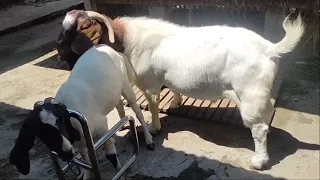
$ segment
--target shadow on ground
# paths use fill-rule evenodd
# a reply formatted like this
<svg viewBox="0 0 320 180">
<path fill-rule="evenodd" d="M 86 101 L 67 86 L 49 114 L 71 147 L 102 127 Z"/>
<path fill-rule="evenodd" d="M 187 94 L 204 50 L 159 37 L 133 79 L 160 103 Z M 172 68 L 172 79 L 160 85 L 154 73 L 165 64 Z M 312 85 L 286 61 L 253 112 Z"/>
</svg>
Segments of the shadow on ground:
<svg viewBox="0 0 320 180">
<path fill-rule="evenodd" d="M 296 111 L 303 112 L 316 115 L 320 115 L 319 93 L 319 78 L 320 61 L 320 57 L 315 56 L 303 57 L 293 53 L 285 56 L 280 60 L 279 75 L 283 77 L 284 81 L 283 82 L 278 100 L 275 106 Z"/>
<path fill-rule="evenodd" d="M 180 118 L 171 115 L 161 118 L 162 130 L 154 139 L 156 146 L 156 150 L 152 151 L 147 150 L 143 135 L 139 132 L 140 148 L 140 154 L 138 159 L 129 170 L 124 175 L 125 179 L 140 180 L 169 180 L 178 179 L 176 180 L 190 179 L 203 180 L 208 178 L 219 179 L 232 179 L 236 178 L 245 179 L 280 179 L 271 175 L 259 173 L 259 171 L 243 169 L 241 166 L 236 167 L 230 164 L 238 164 L 237 162 L 227 161 L 223 162 L 205 157 L 200 157 L 195 155 L 163 146 L 165 139 L 168 139 L 168 134 L 175 133 L 182 131 L 188 131 L 197 135 L 202 139 L 211 143 L 221 146 L 236 148 L 254 149 L 253 142 L 249 129 L 246 129 L 234 126 Z M 316 144 L 305 143 L 298 140 L 289 133 L 280 129 L 271 127 L 268 139 L 268 148 L 270 156 L 270 162 L 266 169 L 270 169 L 273 165 L 277 164 L 286 157 L 293 154 L 299 149 L 318 150 L 320 146 Z M 40 162 L 47 165 L 41 167 L 43 172 L 39 177 L 55 177 L 53 168 L 45 147 L 38 141 L 33 148 L 33 153 L 31 153 L 31 163 Z M 132 151 L 130 144 L 130 133 L 125 133 L 124 137 L 115 135 L 117 149 L 122 164 L 128 159 Z M 105 159 L 103 150 L 102 149 L 97 152 L 103 177 L 110 177 L 114 172 L 111 163 Z M 19 174 L 15 168 L 10 164 L 7 159 L 1 159 L 1 167 L 0 174 L 6 174 L 1 178 L 16 178 Z M 16 117 L 16 113 L 22 110 L 20 108 L 11 106 L 1 102 L 1 109 L 6 109 L 10 111 L 5 113 L 7 117 Z M 11 124 L 7 130 L 16 132 L 15 139 L 22 124 L 21 118 L 21 120 Z M 158 171 L 164 175 L 155 178 L 147 175 L 149 171 Z M 177 166 L 182 171 L 176 176 L 174 176 Z M 71 173 L 68 178 L 74 179 Z"/>
<path fill-rule="evenodd" d="M 69 67 L 67 63 L 64 61 L 58 61 L 57 59 L 57 55 L 55 55 L 51 57 L 38 63 L 34 64 L 34 65 L 47 68 L 56 69 L 62 70 L 69 71 Z"/>
<path fill-rule="evenodd" d="M 204 140 L 220 146 L 224 146 L 234 148 L 243 148 L 251 150 L 253 155 L 254 147 L 253 140 L 249 129 L 235 126 L 206 122 L 202 121 L 188 120 L 173 116 L 167 116 L 161 119 L 162 127 L 163 130 L 154 138 L 158 151 L 162 151 L 171 156 L 177 157 L 182 156 L 178 154 L 180 153 L 184 154 L 184 152 L 177 152 L 172 149 L 166 149 L 165 147 L 161 146 L 165 139 L 168 139 L 168 134 L 175 133 L 182 131 L 188 131 L 194 133 Z M 275 178 L 265 174 L 261 174 L 254 170 L 250 171 L 237 167 L 233 166 L 228 163 L 221 162 L 203 157 L 197 157 L 192 164 L 188 168 L 181 172 L 177 178 L 170 178 L 166 177 L 160 178 L 153 178 L 140 175 L 135 175 L 132 179 L 142 180 L 143 179 L 183 179 L 194 176 L 196 177 L 190 179 L 205 179 L 209 176 L 214 175 L 232 179 L 241 177 L 253 179 L 257 178 L 270 179 Z M 273 166 L 279 163 L 287 157 L 295 153 L 299 150 L 319 150 L 320 145 L 307 143 L 300 141 L 284 130 L 273 127 L 271 127 L 268 137 L 268 150 L 270 158 L 269 164 L 263 170 L 269 170 Z M 213 167 L 206 172 L 201 168 L 197 167 L 200 161 L 205 161 Z M 139 137 L 141 141 L 141 148 L 145 148 L 144 138 L 141 133 Z M 142 150 L 141 154 L 146 153 L 152 157 L 152 153 L 146 152 Z M 156 153 L 154 158 L 158 159 L 158 154 Z M 226 173 L 222 175 L 216 172 L 223 172 Z M 139 126 L 139 132 L 143 131 Z M 249 157 L 246 161 L 250 161 Z M 186 153 L 185 156 L 189 156 Z"/>
</svg>

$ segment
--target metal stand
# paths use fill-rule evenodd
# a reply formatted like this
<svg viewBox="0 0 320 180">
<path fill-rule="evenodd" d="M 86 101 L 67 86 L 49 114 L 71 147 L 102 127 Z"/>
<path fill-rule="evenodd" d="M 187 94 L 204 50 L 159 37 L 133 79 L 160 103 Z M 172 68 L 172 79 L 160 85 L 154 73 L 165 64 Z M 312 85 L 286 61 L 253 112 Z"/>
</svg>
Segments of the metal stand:
<svg viewBox="0 0 320 180">
<path fill-rule="evenodd" d="M 70 116 L 75 118 L 81 123 L 88 151 L 88 153 L 91 164 L 79 159 L 79 155 L 73 158 L 72 162 L 78 165 L 83 168 L 88 169 L 92 171 L 94 175 L 96 180 L 101 180 L 101 175 L 97 158 L 96 153 L 97 150 L 129 121 L 131 134 L 133 137 L 132 143 L 134 152 L 132 156 L 113 177 L 112 180 L 116 180 L 120 178 L 127 169 L 134 163 L 137 158 L 139 151 L 139 146 L 137 132 L 135 125 L 135 122 L 132 116 L 126 116 L 123 118 L 114 126 L 102 137 L 93 145 L 93 140 L 89 129 L 87 124 L 87 120 L 85 116 L 78 112 L 73 110 L 69 110 Z M 70 168 L 67 164 L 62 170 L 58 161 L 58 157 L 57 153 L 52 151 L 50 154 L 55 170 L 59 180 L 65 180 L 64 174 Z"/>
</svg>

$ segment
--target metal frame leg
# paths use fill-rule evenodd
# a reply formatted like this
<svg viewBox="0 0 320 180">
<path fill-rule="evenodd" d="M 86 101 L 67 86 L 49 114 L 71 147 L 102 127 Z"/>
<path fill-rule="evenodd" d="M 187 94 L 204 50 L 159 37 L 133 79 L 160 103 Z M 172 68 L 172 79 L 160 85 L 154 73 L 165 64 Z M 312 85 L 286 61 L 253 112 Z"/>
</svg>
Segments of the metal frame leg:
<svg viewBox="0 0 320 180">
<path fill-rule="evenodd" d="M 76 111 L 68 110 L 71 116 L 75 118 L 81 123 L 84 134 L 84 136 L 88 150 L 88 153 L 91 164 L 89 164 L 81 160 L 77 156 L 73 158 L 72 162 L 82 167 L 83 168 L 91 170 L 94 174 L 96 180 L 101 180 L 101 175 L 96 153 L 97 150 L 118 131 L 129 121 L 131 135 L 133 139 L 132 143 L 134 152 L 132 156 L 114 176 L 111 180 L 116 180 L 120 178 L 127 169 L 136 161 L 139 151 L 139 145 L 136 127 L 135 122 L 132 116 L 126 116 L 123 118 L 115 125 L 102 137 L 93 145 L 93 140 L 89 129 L 87 123 L 87 118 L 80 113 Z M 65 180 L 64 176 L 65 172 L 70 168 L 67 164 L 62 170 L 57 158 L 58 156 L 56 152 L 51 152 L 50 154 L 52 161 L 54 167 L 57 174 L 59 180 Z"/>
</svg>

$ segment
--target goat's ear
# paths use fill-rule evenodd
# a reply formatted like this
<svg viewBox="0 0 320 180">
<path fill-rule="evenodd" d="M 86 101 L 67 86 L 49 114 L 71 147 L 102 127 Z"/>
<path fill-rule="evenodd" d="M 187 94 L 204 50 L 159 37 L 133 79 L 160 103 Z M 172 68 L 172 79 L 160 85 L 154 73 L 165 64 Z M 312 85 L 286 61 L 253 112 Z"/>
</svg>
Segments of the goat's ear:
<svg viewBox="0 0 320 180">
<path fill-rule="evenodd" d="M 75 53 L 79 55 L 82 55 L 84 53 L 93 46 L 93 44 L 89 38 L 85 35 L 86 34 L 81 33 L 75 38 L 74 42 L 71 45 L 71 50 Z"/>
<path fill-rule="evenodd" d="M 81 136 L 78 130 L 77 130 L 72 126 L 71 121 L 69 118 L 67 124 L 67 128 L 69 135 L 69 140 L 72 142 L 76 141 L 80 141 L 81 140 Z"/>
<path fill-rule="evenodd" d="M 75 141 L 79 141 L 81 140 L 81 136 L 79 131 L 76 129 L 74 127 L 71 122 L 71 117 L 68 111 L 66 106 L 62 104 L 59 104 L 59 107 L 61 107 L 63 111 L 62 110 L 63 119 L 65 123 L 64 122 L 65 130 L 68 132 L 69 140 L 72 144 Z"/>
<path fill-rule="evenodd" d="M 11 152 L 10 151 L 9 160 L 11 164 L 15 165 L 19 172 L 25 175 L 29 174 L 30 170 L 30 165 L 29 152 L 32 147 L 33 147 L 35 139 L 35 134 L 34 129 L 37 128 L 33 125 L 35 125 L 34 121 L 35 122 L 33 118 L 37 118 L 35 113 L 33 110 L 30 115 L 24 122 L 20 130 L 19 135 Z"/>
</svg>

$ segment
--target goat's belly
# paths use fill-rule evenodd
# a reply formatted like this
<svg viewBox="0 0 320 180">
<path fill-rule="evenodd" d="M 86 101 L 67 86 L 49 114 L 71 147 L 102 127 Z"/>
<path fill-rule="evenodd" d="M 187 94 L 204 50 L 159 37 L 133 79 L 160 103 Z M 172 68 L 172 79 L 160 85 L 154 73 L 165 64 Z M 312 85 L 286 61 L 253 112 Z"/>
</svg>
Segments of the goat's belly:
<svg viewBox="0 0 320 180">
<path fill-rule="evenodd" d="M 179 90 L 175 90 L 185 96 L 190 97 L 195 99 L 206 100 L 210 100 L 214 101 L 221 98 L 222 97 L 222 93 L 218 92 L 215 90 L 206 90 L 198 89 L 200 90 L 194 89 L 196 90 L 187 91 Z"/>
<path fill-rule="evenodd" d="M 199 82 L 194 82 L 190 80 L 188 81 L 183 81 L 185 82 L 184 84 L 182 80 L 178 83 L 173 83 L 169 82 L 164 84 L 166 86 L 170 89 L 178 92 L 186 96 L 197 99 L 208 100 L 216 100 L 222 97 L 223 92 L 224 90 L 221 85 L 221 84 L 212 83 L 197 81 Z"/>
</svg>

